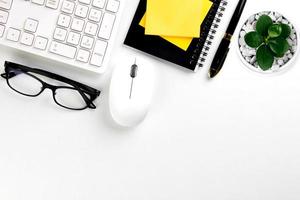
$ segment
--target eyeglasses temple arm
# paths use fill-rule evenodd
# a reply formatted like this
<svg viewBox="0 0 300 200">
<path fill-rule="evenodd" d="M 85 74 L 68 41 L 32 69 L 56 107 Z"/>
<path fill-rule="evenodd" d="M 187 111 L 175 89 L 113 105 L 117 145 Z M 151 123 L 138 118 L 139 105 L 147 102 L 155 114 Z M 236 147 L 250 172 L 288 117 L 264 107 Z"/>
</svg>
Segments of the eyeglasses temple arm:
<svg viewBox="0 0 300 200">
<path fill-rule="evenodd" d="M 2 72 L 1 77 L 6 79 L 7 78 L 7 74 L 5 73 L 3 73 Z"/>
<path fill-rule="evenodd" d="M 89 108 L 94 109 L 96 109 L 96 107 L 94 103 L 93 104 L 93 100 L 96 98 L 92 97 L 92 99 L 90 99 L 80 90 L 78 90 L 81 95 Z"/>
<path fill-rule="evenodd" d="M 9 79 L 14 77 L 18 75 L 17 73 L 11 72 L 9 73 L 5 73 L 1 74 L 1 78 L 2 77 L 6 79 Z"/>
</svg>

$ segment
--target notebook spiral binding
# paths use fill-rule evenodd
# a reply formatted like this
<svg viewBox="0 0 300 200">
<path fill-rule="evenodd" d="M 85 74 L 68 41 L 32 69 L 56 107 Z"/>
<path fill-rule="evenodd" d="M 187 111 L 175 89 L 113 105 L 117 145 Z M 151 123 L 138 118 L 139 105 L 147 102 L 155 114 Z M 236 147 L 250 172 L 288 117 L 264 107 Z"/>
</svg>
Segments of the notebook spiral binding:
<svg viewBox="0 0 300 200">
<path fill-rule="evenodd" d="M 217 30 L 221 21 L 224 12 L 228 3 L 228 0 L 216 0 L 214 5 L 215 9 L 212 9 L 213 11 L 208 17 L 205 24 L 201 35 L 199 39 L 198 45 L 197 45 L 195 50 L 194 51 L 194 55 L 192 56 L 192 60 L 197 62 L 196 65 L 196 69 L 203 66 L 205 62 L 209 52 Z M 198 61 L 193 59 L 198 58 Z"/>
</svg>

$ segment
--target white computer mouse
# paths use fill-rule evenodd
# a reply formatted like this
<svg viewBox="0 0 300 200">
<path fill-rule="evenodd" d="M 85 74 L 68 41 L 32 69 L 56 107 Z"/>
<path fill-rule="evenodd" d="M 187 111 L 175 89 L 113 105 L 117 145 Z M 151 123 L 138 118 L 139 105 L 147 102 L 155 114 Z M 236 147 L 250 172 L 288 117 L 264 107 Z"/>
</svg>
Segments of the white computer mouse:
<svg viewBox="0 0 300 200">
<path fill-rule="evenodd" d="M 153 92 L 154 82 L 154 70 L 152 65 L 148 62 L 138 57 L 129 57 L 125 59 L 121 59 L 121 63 L 116 65 L 112 75 L 110 86 L 109 97 L 109 102 L 110 112 L 113 119 L 116 123 L 124 127 L 132 127 L 136 126 L 142 122 L 145 118 L 148 112 L 151 102 Z"/>
</svg>

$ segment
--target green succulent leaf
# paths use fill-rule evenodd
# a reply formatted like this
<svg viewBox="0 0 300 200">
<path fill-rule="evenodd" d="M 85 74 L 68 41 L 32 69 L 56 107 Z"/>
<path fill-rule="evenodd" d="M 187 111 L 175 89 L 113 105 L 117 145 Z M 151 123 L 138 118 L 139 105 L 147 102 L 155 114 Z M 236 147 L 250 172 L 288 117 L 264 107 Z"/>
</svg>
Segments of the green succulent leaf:
<svg viewBox="0 0 300 200">
<path fill-rule="evenodd" d="M 268 30 L 269 37 L 274 38 L 279 37 L 281 35 L 282 31 L 282 26 L 279 24 L 274 24 L 270 26 Z"/>
<path fill-rule="evenodd" d="M 263 38 L 258 32 L 254 31 L 252 32 L 250 32 L 246 34 L 244 38 L 247 45 L 253 48 L 256 48 L 260 46 L 263 42 Z"/>
<path fill-rule="evenodd" d="M 271 50 L 270 49 L 267 45 L 261 45 L 257 50 L 256 54 L 257 58 L 257 61 L 260 68 L 264 71 L 265 71 L 269 70 L 272 66 L 274 61 L 274 57 Z"/>
<path fill-rule="evenodd" d="M 291 33 L 291 27 L 289 25 L 285 24 L 281 24 L 282 31 L 280 35 L 280 37 L 281 37 L 285 39 L 289 37 Z"/>
<path fill-rule="evenodd" d="M 268 30 L 269 28 L 273 23 L 272 19 L 267 15 L 262 15 L 258 20 L 256 26 L 256 31 L 263 36 L 267 36 L 268 34 Z"/>
<path fill-rule="evenodd" d="M 279 37 L 278 38 L 274 38 L 269 40 L 269 45 L 271 50 L 277 58 L 278 57 L 283 57 L 285 53 L 289 50 L 290 47 L 289 44 L 286 39 Z"/>
</svg>

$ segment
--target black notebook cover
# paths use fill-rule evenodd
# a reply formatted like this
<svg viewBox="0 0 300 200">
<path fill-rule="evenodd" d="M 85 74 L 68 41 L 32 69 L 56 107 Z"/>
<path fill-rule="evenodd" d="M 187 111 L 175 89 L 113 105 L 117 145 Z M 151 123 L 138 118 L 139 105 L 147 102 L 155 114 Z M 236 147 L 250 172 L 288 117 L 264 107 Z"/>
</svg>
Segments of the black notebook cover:
<svg viewBox="0 0 300 200">
<path fill-rule="evenodd" d="M 139 50 L 155 56 L 173 63 L 194 71 L 196 70 L 198 61 L 203 48 L 207 48 L 205 44 L 207 37 L 211 37 L 209 33 L 212 25 L 217 26 L 214 22 L 215 17 L 218 11 L 218 9 L 221 0 L 211 0 L 213 4 L 210 10 L 205 19 L 201 25 L 201 34 L 198 38 L 194 38 L 186 51 L 169 42 L 158 36 L 144 35 L 145 29 L 141 26 L 139 24 L 146 11 L 146 0 L 140 0 L 138 7 L 133 20 L 126 37 L 124 44 Z"/>
</svg>

